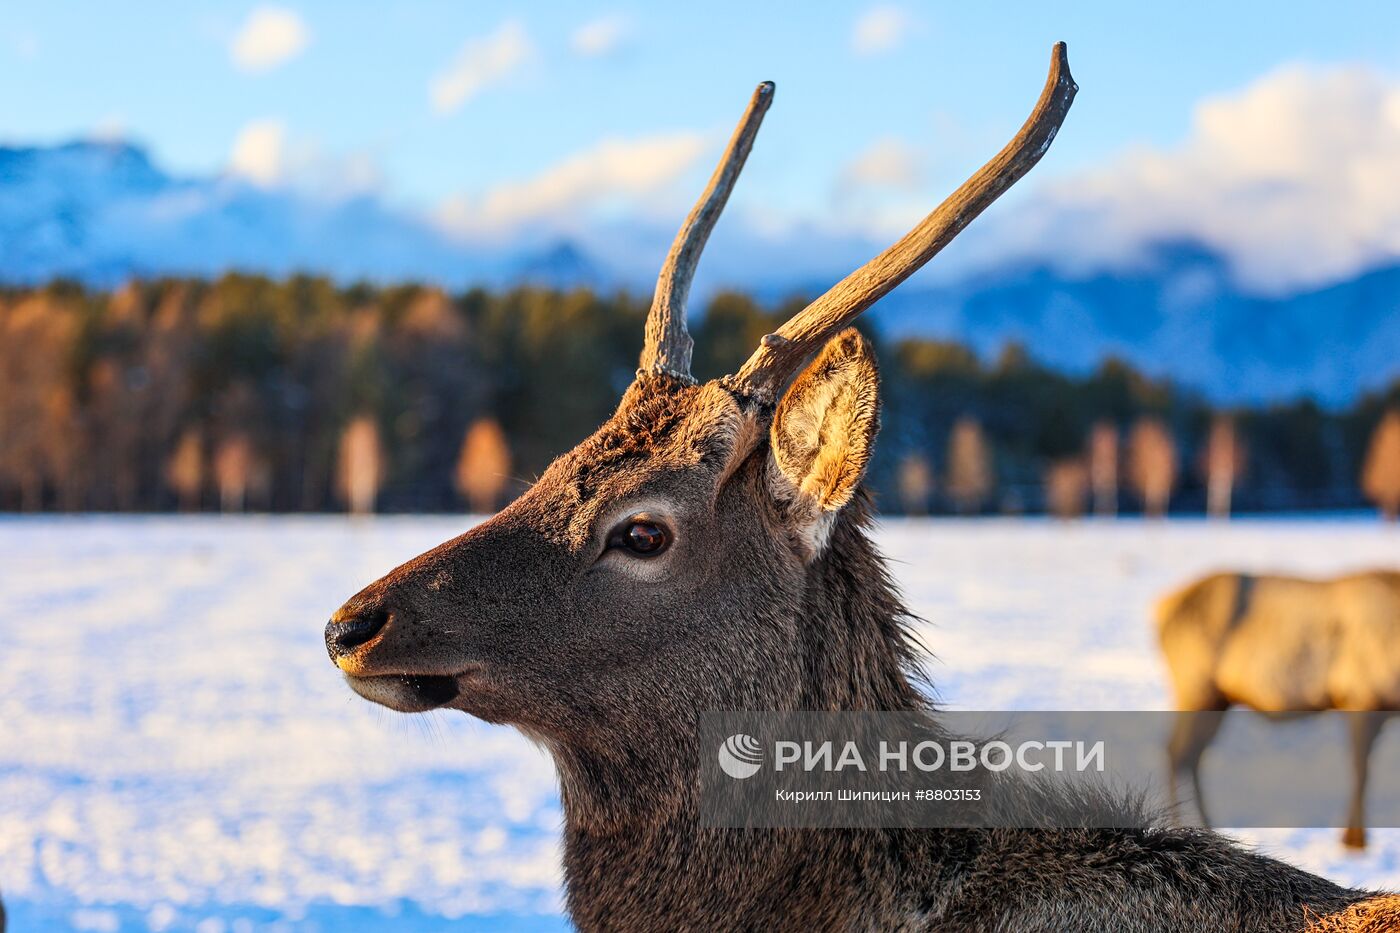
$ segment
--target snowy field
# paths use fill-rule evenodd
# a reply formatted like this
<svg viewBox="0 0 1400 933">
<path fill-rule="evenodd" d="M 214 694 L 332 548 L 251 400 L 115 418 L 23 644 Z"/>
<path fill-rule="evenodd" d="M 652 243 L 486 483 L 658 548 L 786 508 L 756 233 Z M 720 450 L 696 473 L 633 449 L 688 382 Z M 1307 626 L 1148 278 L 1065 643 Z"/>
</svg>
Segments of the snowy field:
<svg viewBox="0 0 1400 933">
<path fill-rule="evenodd" d="M 562 929 L 557 834 L 561 818 L 551 764 L 520 736 L 452 714 L 402 717 L 352 697 L 325 659 L 321 625 L 340 602 L 382 572 L 466 527 L 461 518 L 97 518 L 0 519 L 0 881 L 14 930 L 195 930 L 214 933 L 259 929 L 388 931 Z M 888 521 L 879 534 L 912 607 L 927 620 L 919 634 L 938 658 L 929 667 L 944 705 L 969 709 L 1158 709 L 1168 702 L 1146 614 L 1152 597 L 1200 572 L 1227 567 L 1322 573 L 1400 561 L 1400 533 L 1369 520 L 1118 523 Z M 1250 833 L 1255 844 L 1347 883 L 1400 888 L 1400 831 L 1373 832 L 1373 849 L 1362 857 L 1343 854 L 1333 830 Z M 1394 724 L 1381 742 L 1400 742 Z"/>
</svg>

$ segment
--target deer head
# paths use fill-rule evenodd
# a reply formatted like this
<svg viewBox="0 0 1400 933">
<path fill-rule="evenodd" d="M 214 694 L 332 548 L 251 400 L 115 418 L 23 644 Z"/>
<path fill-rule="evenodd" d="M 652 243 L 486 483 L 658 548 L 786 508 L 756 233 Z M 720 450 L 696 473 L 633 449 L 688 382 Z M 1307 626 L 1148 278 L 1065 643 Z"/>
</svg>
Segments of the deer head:
<svg viewBox="0 0 1400 933">
<path fill-rule="evenodd" d="M 703 195 L 680 230 L 659 277 L 637 375 L 611 418 L 586 440 L 556 460 L 524 495 L 488 521 L 401 566 L 347 601 L 325 629 L 329 655 L 359 695 L 404 713 L 446 707 L 519 728 L 548 746 L 560 764 L 567 808 L 590 796 L 606 818 L 606 801 L 667 792 L 675 782 L 638 780 L 638 769 L 685 745 L 699 711 L 710 709 L 899 709 L 921 703 L 904 672 L 911 655 L 901 630 L 902 610 L 877 555 L 861 531 L 867 507 L 860 486 L 879 424 L 878 372 L 869 346 L 849 324 L 916 270 L 1043 157 L 1077 92 L 1061 44 L 1054 49 L 1048 80 L 1031 116 L 1007 146 L 910 232 L 769 335 L 736 373 L 701 385 L 692 378 L 684 306 L 698 258 L 744 163 L 774 90 L 760 84 Z"/>
</svg>

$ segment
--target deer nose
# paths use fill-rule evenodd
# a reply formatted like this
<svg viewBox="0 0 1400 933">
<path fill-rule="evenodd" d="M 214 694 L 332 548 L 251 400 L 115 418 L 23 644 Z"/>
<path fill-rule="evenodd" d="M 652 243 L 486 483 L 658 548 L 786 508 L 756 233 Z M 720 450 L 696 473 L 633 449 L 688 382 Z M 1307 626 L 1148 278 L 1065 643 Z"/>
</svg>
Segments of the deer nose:
<svg viewBox="0 0 1400 933">
<path fill-rule="evenodd" d="M 330 658 L 335 661 L 376 637 L 393 616 L 387 608 L 375 607 L 348 614 L 344 609 L 337 611 L 327 625 L 325 631 L 325 641 Z"/>
</svg>

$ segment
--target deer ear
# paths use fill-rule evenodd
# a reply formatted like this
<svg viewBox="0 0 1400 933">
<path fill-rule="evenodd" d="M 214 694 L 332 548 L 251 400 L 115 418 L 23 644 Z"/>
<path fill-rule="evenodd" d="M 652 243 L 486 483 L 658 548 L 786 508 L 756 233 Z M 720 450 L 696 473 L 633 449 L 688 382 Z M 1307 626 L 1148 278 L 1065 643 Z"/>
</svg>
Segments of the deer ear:
<svg viewBox="0 0 1400 933">
<path fill-rule="evenodd" d="M 829 341 L 815 360 L 797 377 L 779 403 L 769 432 L 772 457 L 769 473 L 776 494 L 794 506 L 794 517 L 815 535 L 811 543 L 818 544 L 825 521 L 853 497 L 869 459 L 879 424 L 878 369 L 871 349 L 858 331 L 851 327 Z"/>
</svg>

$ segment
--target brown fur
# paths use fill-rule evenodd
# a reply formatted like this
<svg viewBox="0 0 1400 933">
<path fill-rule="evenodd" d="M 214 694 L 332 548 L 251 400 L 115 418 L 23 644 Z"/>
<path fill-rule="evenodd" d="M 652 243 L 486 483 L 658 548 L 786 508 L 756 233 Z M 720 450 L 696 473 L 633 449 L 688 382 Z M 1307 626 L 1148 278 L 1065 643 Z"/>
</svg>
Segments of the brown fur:
<svg viewBox="0 0 1400 933">
<path fill-rule="evenodd" d="M 1386 895 L 1367 899 L 1338 912 L 1317 918 L 1310 923 L 1304 933 L 1395 933 L 1400 930 L 1400 896 Z"/>
<path fill-rule="evenodd" d="M 565 817 L 564 864 L 570 915 L 582 930 L 710 930 L 1167 931 L 1302 931 L 1309 915 L 1335 914 L 1367 897 L 1232 845 L 1209 832 L 1174 829 L 1106 831 L 715 830 L 698 826 L 696 716 L 703 710 L 914 710 L 936 717 L 913 676 L 918 654 L 904 627 L 909 616 L 867 531 L 869 504 L 859 484 L 877 424 L 876 367 L 865 341 L 847 332 L 801 375 L 775 408 L 717 382 L 694 387 L 664 376 L 640 375 L 609 422 L 550 467 L 531 490 L 493 519 L 397 569 L 347 602 L 327 629 L 331 655 L 356 691 L 394 709 L 413 711 L 444 706 L 517 727 L 549 749 L 558 768 Z M 665 524 L 674 532 L 669 550 L 645 559 L 608 546 L 611 528 L 635 513 Z M 378 620 L 372 637 L 352 645 L 339 640 L 364 620 Z M 1074 800 L 1037 800 L 1045 811 L 1074 810 Z"/>
<path fill-rule="evenodd" d="M 1324 580 L 1236 574 L 1213 574 L 1164 598 L 1157 607 L 1158 632 L 1170 669 L 1180 709 L 1210 709 L 1213 703 L 1228 701 L 1267 711 L 1400 709 L 1400 572 L 1374 571 Z"/>
<path fill-rule="evenodd" d="M 771 429 L 774 460 L 779 472 L 821 511 L 836 511 L 847 503 L 856 490 L 869 458 L 878 426 L 878 375 L 871 361 L 865 360 L 857 351 L 861 338 L 853 328 L 836 337 L 797 379 L 775 415 Z"/>
<path fill-rule="evenodd" d="M 1206 576 L 1161 599 L 1156 608 L 1158 633 L 1179 711 L 1215 711 L 1237 704 L 1266 712 L 1352 711 L 1361 714 L 1352 718 L 1354 787 L 1344 843 L 1358 847 L 1364 845 L 1364 792 L 1370 748 L 1384 724 L 1385 712 L 1400 709 L 1400 572 L 1372 571 L 1323 580 L 1227 573 Z M 1212 738 L 1215 719 L 1183 716 L 1179 721 L 1170 749 L 1173 771 L 1190 777 L 1199 803 L 1202 799 L 1198 763 Z"/>
</svg>

